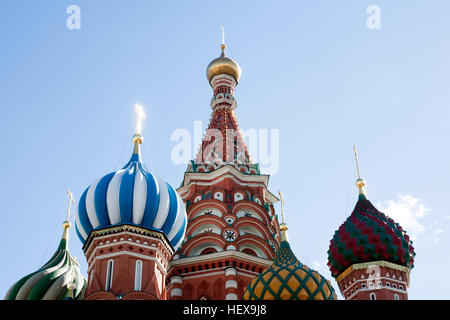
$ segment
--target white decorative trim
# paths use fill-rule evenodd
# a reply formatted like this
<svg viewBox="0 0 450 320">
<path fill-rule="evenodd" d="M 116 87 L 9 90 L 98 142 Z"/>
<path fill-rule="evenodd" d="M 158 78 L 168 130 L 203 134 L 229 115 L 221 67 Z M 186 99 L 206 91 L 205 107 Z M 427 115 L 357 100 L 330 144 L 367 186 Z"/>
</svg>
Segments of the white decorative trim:
<svg viewBox="0 0 450 320">
<path fill-rule="evenodd" d="M 365 280 L 358 280 L 354 282 L 350 283 L 349 282 L 349 286 L 346 290 L 345 288 L 343 292 L 344 294 L 349 289 L 353 287 L 353 285 L 361 283 L 365 283 L 365 284 L 369 285 L 369 283 L 373 283 L 374 285 L 375 286 L 371 288 L 369 287 L 365 289 L 369 289 L 372 290 L 374 289 L 387 288 L 391 289 L 392 287 L 375 285 L 376 282 L 379 282 L 376 280 L 389 280 L 393 281 L 389 278 L 383 277 L 372 277 L 374 278 L 369 278 Z M 407 287 L 407 283 L 406 282 L 395 280 L 405 285 L 405 287 Z M 394 291 L 395 289 L 396 288 L 392 288 Z"/>
<path fill-rule="evenodd" d="M 109 257 L 114 257 L 119 256 L 124 254 L 124 252 L 118 252 L 114 253 L 111 253 L 103 255 L 96 256 L 89 264 L 88 271 L 87 269 L 88 274 L 91 271 L 97 260 L 111 258 Z M 161 264 L 159 260 L 153 257 L 149 257 L 149 256 L 132 252 L 127 251 L 126 254 L 135 257 L 151 261 L 155 261 L 161 270 L 166 270 L 166 268 Z"/>
<path fill-rule="evenodd" d="M 268 182 L 270 176 L 262 174 L 258 175 L 253 175 L 249 176 L 241 172 L 232 166 L 228 164 L 212 172 L 206 173 L 199 173 L 189 172 L 185 173 L 184 181 L 181 187 L 176 190 L 182 197 L 185 192 L 188 191 L 189 186 L 194 184 L 201 185 L 210 185 L 216 183 L 225 179 L 226 178 L 230 178 L 238 184 L 244 186 L 252 186 L 259 187 L 261 183 L 267 188 Z M 266 189 L 265 194 L 267 198 L 272 204 L 278 202 L 279 200 L 276 196 Z M 199 182 L 199 180 L 206 180 L 209 182 Z M 215 179 L 219 177 L 219 180 L 213 181 Z M 236 180 L 236 177 L 241 180 L 241 181 Z"/>
<path fill-rule="evenodd" d="M 98 246 L 94 249 L 87 259 L 88 264 L 90 264 L 95 256 L 95 254 L 98 250 L 103 249 L 104 249 L 121 244 L 134 245 L 132 246 L 143 248 L 147 250 L 158 251 L 158 249 L 154 246 L 147 246 L 133 242 L 127 241 L 120 241 L 118 242 L 113 244 Z M 163 255 L 160 255 L 163 259 L 163 260 L 167 265 L 168 261 Z M 127 253 L 130 251 L 119 251 L 122 253 Z"/>
<path fill-rule="evenodd" d="M 173 284 L 182 284 L 183 280 L 183 278 L 178 276 L 172 276 L 170 279 L 170 283 Z"/>
<path fill-rule="evenodd" d="M 181 258 L 175 261 L 170 261 L 170 267 L 189 264 L 197 262 L 202 262 L 213 261 L 219 258 L 233 258 L 231 257 L 239 258 L 245 261 L 252 263 L 256 263 L 268 267 L 272 264 L 273 260 L 258 257 L 250 256 L 244 253 L 237 251 L 227 250 L 229 251 L 223 251 L 219 252 L 211 253 L 207 255 L 186 257 L 185 258 Z"/>
<path fill-rule="evenodd" d="M 235 268 L 231 267 L 227 268 L 225 271 L 225 275 L 228 276 L 236 276 L 237 274 L 237 270 Z"/>
<path fill-rule="evenodd" d="M 178 288 L 175 288 L 171 290 L 171 297 L 177 296 L 182 297 L 182 289 Z"/>
<path fill-rule="evenodd" d="M 215 268 L 217 269 L 212 269 L 200 271 L 197 272 L 202 274 L 191 275 L 189 276 L 184 276 L 184 278 L 185 280 L 198 278 L 201 277 L 205 277 L 217 275 L 223 275 L 223 271 L 213 272 L 209 272 L 212 270 L 220 270 L 220 268 Z"/>
<path fill-rule="evenodd" d="M 238 298 L 236 294 L 234 293 L 230 293 L 226 295 L 225 300 L 238 300 Z"/>
<path fill-rule="evenodd" d="M 225 284 L 225 287 L 226 289 L 231 288 L 237 288 L 237 284 L 236 280 L 227 280 Z"/>
</svg>

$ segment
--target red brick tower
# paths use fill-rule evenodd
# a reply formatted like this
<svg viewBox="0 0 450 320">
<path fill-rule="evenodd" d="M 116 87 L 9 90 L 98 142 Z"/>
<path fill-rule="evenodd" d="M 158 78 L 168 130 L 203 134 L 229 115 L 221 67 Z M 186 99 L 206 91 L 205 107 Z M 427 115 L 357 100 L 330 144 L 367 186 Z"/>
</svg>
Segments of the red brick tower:
<svg viewBox="0 0 450 320">
<path fill-rule="evenodd" d="M 253 277 L 271 265 L 279 246 L 279 228 L 272 204 L 279 200 L 267 189 L 269 176 L 260 174 L 258 164 L 251 164 L 248 151 L 238 126 L 235 113 L 236 103 L 233 95 L 241 73 L 239 65 L 233 60 L 225 56 L 225 45 L 221 44 L 222 52 L 221 56 L 210 63 L 207 69 L 207 77 L 213 90 L 213 96 L 211 102 L 212 113 L 209 125 L 196 158 L 188 167 L 178 192 L 186 204 L 188 221 L 185 241 L 170 262 L 168 274 L 168 299 L 198 299 L 229 300 L 240 299 L 246 287 Z"/>
</svg>

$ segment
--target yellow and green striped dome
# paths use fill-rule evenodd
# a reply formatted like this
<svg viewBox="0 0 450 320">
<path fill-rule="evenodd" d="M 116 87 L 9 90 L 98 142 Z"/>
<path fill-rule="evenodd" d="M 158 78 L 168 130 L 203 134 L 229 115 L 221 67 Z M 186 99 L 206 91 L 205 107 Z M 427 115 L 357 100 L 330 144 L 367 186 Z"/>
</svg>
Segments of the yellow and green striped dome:
<svg viewBox="0 0 450 320">
<path fill-rule="evenodd" d="M 243 294 L 243 300 L 336 300 L 336 294 L 330 282 L 318 273 L 300 262 L 295 256 L 290 247 L 288 241 L 282 241 L 275 260 L 272 265 L 252 280 Z"/>
</svg>

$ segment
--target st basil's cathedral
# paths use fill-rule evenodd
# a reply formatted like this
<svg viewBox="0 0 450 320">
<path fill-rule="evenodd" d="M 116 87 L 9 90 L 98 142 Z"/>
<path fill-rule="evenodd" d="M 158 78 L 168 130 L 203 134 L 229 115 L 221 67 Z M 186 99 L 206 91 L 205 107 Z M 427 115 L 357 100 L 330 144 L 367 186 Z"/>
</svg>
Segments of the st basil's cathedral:
<svg viewBox="0 0 450 320">
<path fill-rule="evenodd" d="M 282 194 L 278 192 L 278 197 L 269 190 L 269 175 L 261 174 L 258 164 L 251 162 L 248 150 L 238 125 L 235 110 L 237 105 L 234 93 L 241 76 L 241 69 L 237 62 L 225 55 L 226 45 L 221 43 L 221 55 L 208 65 L 206 75 L 213 92 L 211 103 L 211 118 L 198 153 L 187 167 L 180 187 L 176 189 L 161 178 L 148 170 L 142 160 L 140 147 L 145 138 L 138 132 L 133 137 L 133 149 L 130 159 L 121 169 L 103 175 L 86 188 L 79 200 L 75 217 L 75 229 L 82 246 L 88 266 L 87 279 L 82 275 L 77 261 L 68 252 L 70 221 L 70 204 L 75 202 L 70 192 L 69 206 L 60 243 L 50 260 L 37 270 L 25 276 L 12 285 L 6 294 L 5 300 L 289 300 L 337 300 L 336 292 L 328 279 L 300 261 L 290 247 L 284 215 Z M 415 253 L 410 238 L 398 223 L 376 209 L 368 199 L 364 190 L 365 181 L 358 176 L 358 200 L 353 211 L 332 237 L 328 250 L 328 266 L 339 287 L 342 296 L 347 300 L 406 300 Z M 281 200 L 281 216 L 275 213 L 274 204 Z"/>
</svg>

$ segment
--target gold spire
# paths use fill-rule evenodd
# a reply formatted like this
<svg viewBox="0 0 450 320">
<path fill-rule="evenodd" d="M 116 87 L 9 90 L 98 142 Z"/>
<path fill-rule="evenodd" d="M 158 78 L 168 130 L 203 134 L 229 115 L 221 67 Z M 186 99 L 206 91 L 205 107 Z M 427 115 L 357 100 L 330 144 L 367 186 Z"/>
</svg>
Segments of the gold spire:
<svg viewBox="0 0 450 320">
<path fill-rule="evenodd" d="M 284 199 L 281 192 L 278 189 L 278 193 L 280 197 L 281 209 L 281 214 L 282 222 L 280 225 L 281 237 L 280 235 L 281 241 L 288 241 L 287 232 L 288 228 L 286 222 L 285 224 L 284 215 Z"/>
<path fill-rule="evenodd" d="M 68 188 L 67 193 L 69 197 L 69 201 L 68 206 L 66 219 L 63 224 L 64 231 L 63 235 L 63 239 L 68 239 L 68 230 L 71 226 L 70 221 L 70 214 L 71 204 L 74 203 L 75 203 L 75 201 L 73 197 L 73 194 Z"/>
<path fill-rule="evenodd" d="M 364 188 L 365 184 L 365 180 L 360 177 L 360 174 L 359 165 L 357 153 L 355 145 L 353 145 L 353 149 L 355 157 L 357 172 L 358 178 L 356 181 L 356 186 L 357 186 L 359 190 L 359 194 L 363 196 L 367 196 L 366 195 Z"/>
</svg>

